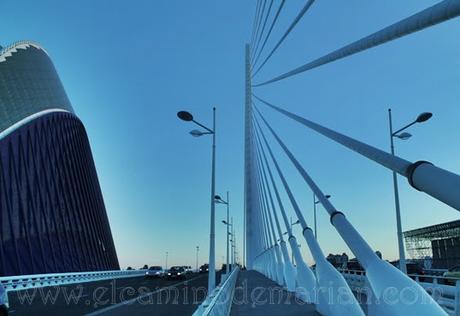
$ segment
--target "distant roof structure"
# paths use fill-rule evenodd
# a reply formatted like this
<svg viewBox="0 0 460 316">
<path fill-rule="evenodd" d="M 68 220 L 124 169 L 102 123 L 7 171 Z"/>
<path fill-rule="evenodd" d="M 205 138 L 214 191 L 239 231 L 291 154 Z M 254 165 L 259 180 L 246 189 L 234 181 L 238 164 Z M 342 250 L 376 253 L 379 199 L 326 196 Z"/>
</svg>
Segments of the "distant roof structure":
<svg viewBox="0 0 460 316">
<path fill-rule="evenodd" d="M 460 220 L 457 220 L 449 222 L 434 225 L 416 229 L 404 232 L 404 238 L 420 238 L 433 240 L 436 239 L 441 239 L 451 237 L 455 237 L 460 236 Z"/>
<path fill-rule="evenodd" d="M 404 232 L 406 250 L 412 259 L 432 258 L 431 268 L 442 269 L 446 269 L 460 264 L 460 220 L 456 220 L 448 222 L 420 228 Z"/>
</svg>

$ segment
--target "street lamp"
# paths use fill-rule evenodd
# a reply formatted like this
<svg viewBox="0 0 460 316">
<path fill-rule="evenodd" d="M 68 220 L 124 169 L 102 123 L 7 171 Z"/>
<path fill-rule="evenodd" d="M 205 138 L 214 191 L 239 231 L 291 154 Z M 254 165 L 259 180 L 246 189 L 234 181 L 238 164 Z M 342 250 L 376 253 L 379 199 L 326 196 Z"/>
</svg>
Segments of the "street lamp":
<svg viewBox="0 0 460 316">
<path fill-rule="evenodd" d="M 198 269 L 199 255 L 199 246 L 196 246 L 196 270 L 198 273 Z"/>
<path fill-rule="evenodd" d="M 296 225 L 300 224 L 300 221 L 298 220 L 295 222 L 294 223 L 291 216 L 290 219 L 290 224 L 292 228 L 295 224 Z M 283 235 L 287 235 L 288 233 L 287 231 L 283 233 Z"/>
<path fill-rule="evenodd" d="M 222 222 L 226 227 L 227 225 L 227 266 L 225 270 L 227 274 L 228 274 L 230 270 L 229 263 L 231 261 L 230 258 L 230 243 L 232 243 L 232 251 L 233 249 L 233 233 L 229 231 L 231 226 L 233 231 L 233 225 L 229 220 L 229 214 L 227 211 L 227 220 Z M 230 239 L 230 236 L 232 236 L 232 239 Z M 233 217 L 232 220 L 233 222 Z"/>
<path fill-rule="evenodd" d="M 313 192 L 314 209 L 314 233 L 316 241 L 317 239 L 317 214 L 316 205 L 321 202 L 318 200 L 316 200 L 316 196 Z M 330 195 L 325 195 L 325 198 L 329 199 L 332 196 Z"/>
<path fill-rule="evenodd" d="M 393 178 L 394 191 L 397 227 L 398 244 L 399 252 L 399 268 L 403 273 L 407 274 L 407 269 L 406 264 L 402 229 L 400 211 L 399 193 L 398 190 L 397 175 L 395 171 L 392 172 Z M 408 133 L 401 133 L 406 129 L 411 126 L 417 123 L 421 123 L 426 121 L 430 119 L 433 114 L 428 112 L 421 113 L 414 121 L 394 132 L 393 131 L 393 127 L 391 109 L 388 109 L 389 119 L 390 139 L 391 149 L 391 153 L 394 157 L 395 154 L 394 149 L 394 137 L 398 138 L 402 140 L 408 140 L 412 135 Z"/>
<path fill-rule="evenodd" d="M 236 245 L 236 236 L 234 223 L 233 219 L 233 215 L 231 218 L 232 234 L 232 243 L 231 262 L 232 270 L 234 266 L 235 265 L 235 261 Z"/>
<path fill-rule="evenodd" d="M 210 236 L 209 263 L 208 288 L 208 294 L 211 294 L 215 287 L 215 205 L 214 201 L 215 191 L 215 163 L 216 133 L 216 109 L 217 108 L 213 107 L 213 128 L 211 129 L 196 121 L 191 113 L 185 111 L 181 111 L 177 113 L 178 118 L 184 121 L 188 122 L 192 122 L 204 129 L 206 131 L 193 130 L 189 133 L 193 136 L 197 137 L 210 134 L 213 136 L 212 145 L 212 168 L 211 191 Z"/>
<path fill-rule="evenodd" d="M 168 252 L 166 252 L 165 265 L 166 269 L 165 267 L 166 271 L 168 268 Z"/>
<path fill-rule="evenodd" d="M 229 240 L 230 244 L 230 246 L 232 250 L 230 254 L 231 256 L 230 260 L 232 268 L 233 271 L 234 260 L 235 258 L 235 240 L 236 238 L 234 230 L 233 217 L 232 217 L 230 222 L 223 220 L 222 221 L 223 224 L 228 226 L 227 227 L 227 228 L 231 227 L 231 231 L 229 232 L 228 232 L 227 236 L 231 236 L 231 239 Z"/>
<path fill-rule="evenodd" d="M 229 205 L 230 207 L 229 198 L 229 193 L 227 190 L 227 199 L 226 201 L 222 199 L 219 195 L 215 195 L 215 201 L 216 203 L 225 204 L 227 207 L 227 216 L 226 223 L 230 222 L 229 221 Z M 230 257 L 229 250 L 229 226 L 231 225 L 226 225 L 227 227 L 227 233 L 226 244 L 227 242 L 226 249 L 226 275 L 228 275 L 230 271 L 229 268 L 229 255 Z"/>
</svg>

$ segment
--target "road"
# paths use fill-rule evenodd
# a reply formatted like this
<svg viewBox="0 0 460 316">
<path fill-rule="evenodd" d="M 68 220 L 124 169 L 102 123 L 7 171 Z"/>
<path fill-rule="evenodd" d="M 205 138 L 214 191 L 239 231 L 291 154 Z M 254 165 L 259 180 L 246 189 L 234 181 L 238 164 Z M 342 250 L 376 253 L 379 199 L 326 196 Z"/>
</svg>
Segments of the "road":
<svg viewBox="0 0 460 316">
<path fill-rule="evenodd" d="M 40 288 L 14 292 L 9 292 L 10 310 L 12 316 L 29 315 L 57 315 L 61 316 L 84 315 L 145 315 L 154 313 L 156 315 L 191 315 L 207 295 L 207 274 L 191 274 L 186 281 L 182 280 L 148 279 L 141 277 L 108 280 L 70 285 Z M 219 282 L 221 273 L 217 273 L 217 281 Z"/>
<path fill-rule="evenodd" d="M 235 289 L 233 302 L 230 316 L 268 316 L 272 315 L 295 316 L 309 315 L 314 316 L 321 316 L 316 312 L 314 304 L 308 304 L 297 298 L 294 294 L 289 292 L 284 288 L 266 277 L 260 273 L 255 271 L 241 271 L 238 276 L 237 283 Z"/>
</svg>

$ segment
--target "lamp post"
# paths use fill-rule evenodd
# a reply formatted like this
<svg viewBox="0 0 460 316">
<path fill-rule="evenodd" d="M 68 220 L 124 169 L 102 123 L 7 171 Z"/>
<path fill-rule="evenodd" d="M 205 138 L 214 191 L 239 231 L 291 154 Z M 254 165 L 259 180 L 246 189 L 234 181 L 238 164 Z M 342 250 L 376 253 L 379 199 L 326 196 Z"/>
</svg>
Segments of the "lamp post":
<svg viewBox="0 0 460 316">
<path fill-rule="evenodd" d="M 196 246 L 196 271 L 198 272 L 199 256 L 199 246 Z"/>
<path fill-rule="evenodd" d="M 227 276 L 230 271 L 229 262 L 230 264 L 230 242 L 233 241 L 229 239 L 231 235 L 233 240 L 233 235 L 231 231 L 230 233 L 230 227 L 234 226 L 233 225 L 229 220 L 229 215 L 228 208 L 227 209 L 227 220 L 223 220 L 222 223 L 227 226 L 227 256 L 226 275 L 227 273 Z M 228 200 L 228 195 L 227 198 Z M 228 206 L 228 204 L 226 205 Z"/>
<path fill-rule="evenodd" d="M 168 268 L 168 252 L 166 252 L 165 265 L 167 271 Z"/>
<path fill-rule="evenodd" d="M 403 273 L 407 274 L 407 269 L 406 264 L 402 229 L 400 211 L 400 207 L 398 187 L 397 176 L 396 172 L 392 171 L 393 182 L 396 214 L 397 228 L 398 245 L 399 251 L 399 268 Z M 417 123 L 421 123 L 427 121 L 432 117 L 432 113 L 426 112 L 422 113 L 412 122 L 394 132 L 393 131 L 393 127 L 391 109 L 388 109 L 390 135 L 391 153 L 394 157 L 395 153 L 394 148 L 394 137 L 398 138 L 402 140 L 408 140 L 412 135 L 406 132 L 402 133 L 401 132 L 413 125 Z"/>
<path fill-rule="evenodd" d="M 232 239 L 230 241 L 232 250 L 231 255 L 232 258 L 230 260 L 232 263 L 233 259 L 233 233 L 232 235 Z"/>
<path fill-rule="evenodd" d="M 233 269 L 235 265 L 236 253 L 236 237 L 234 224 L 233 219 L 233 215 L 231 219 L 232 233 L 232 258 L 231 263 L 232 269 Z"/>
<path fill-rule="evenodd" d="M 227 194 L 226 201 L 222 199 L 219 195 L 216 195 L 215 198 L 216 203 L 224 204 L 228 207 L 225 208 L 227 209 L 226 220 L 227 224 L 229 221 L 229 209 L 230 205 L 229 200 L 229 191 L 227 191 Z M 230 270 L 229 269 L 229 225 L 225 225 L 227 226 L 227 230 L 226 247 L 226 275 L 228 275 Z"/>
<path fill-rule="evenodd" d="M 316 201 L 316 196 L 313 192 L 313 196 L 314 216 L 314 234 L 316 241 L 317 239 L 317 214 L 316 205 L 321 202 L 317 200 Z M 324 196 L 328 199 L 332 196 L 330 195 L 326 195 Z"/>
<path fill-rule="evenodd" d="M 211 188 L 211 203 L 210 226 L 210 238 L 209 261 L 208 289 L 209 296 L 215 287 L 215 205 L 214 201 L 215 191 L 215 170 L 216 126 L 216 109 L 217 108 L 213 107 L 213 128 L 211 129 L 198 122 L 194 120 L 193 116 L 190 112 L 182 111 L 178 112 L 177 115 L 181 120 L 194 123 L 204 129 L 205 131 L 196 130 L 192 130 L 190 134 L 195 137 L 199 137 L 205 135 L 212 135 L 212 165 Z"/>
</svg>

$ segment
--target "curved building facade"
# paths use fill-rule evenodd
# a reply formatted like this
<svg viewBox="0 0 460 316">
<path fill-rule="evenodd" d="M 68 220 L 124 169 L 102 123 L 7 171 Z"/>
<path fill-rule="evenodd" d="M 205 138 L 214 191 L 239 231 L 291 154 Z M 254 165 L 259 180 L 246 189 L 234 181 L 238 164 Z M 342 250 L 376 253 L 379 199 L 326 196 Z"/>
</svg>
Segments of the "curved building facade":
<svg viewBox="0 0 460 316">
<path fill-rule="evenodd" d="M 85 128 L 74 112 L 51 60 L 46 52 L 39 45 L 28 42 L 20 42 L 3 49 L 0 54 L 0 276 L 120 269 L 91 151 Z"/>
</svg>

